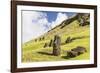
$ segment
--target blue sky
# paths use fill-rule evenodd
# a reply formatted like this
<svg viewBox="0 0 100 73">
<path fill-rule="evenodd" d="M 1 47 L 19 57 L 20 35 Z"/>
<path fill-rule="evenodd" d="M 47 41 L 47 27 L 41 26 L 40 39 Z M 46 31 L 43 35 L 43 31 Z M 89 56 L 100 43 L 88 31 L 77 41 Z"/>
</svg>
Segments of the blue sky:
<svg viewBox="0 0 100 73">
<path fill-rule="evenodd" d="M 57 17 L 57 15 L 59 12 L 47 11 L 45 11 L 43 12 L 47 14 L 47 18 L 49 22 L 55 21 Z M 69 17 L 71 16 L 76 13 L 70 12 L 60 12 L 65 14 Z"/>
<path fill-rule="evenodd" d="M 22 39 L 23 43 L 28 41 L 32 39 L 34 39 L 40 36 L 48 31 L 53 28 L 60 24 L 61 22 L 67 19 L 76 13 L 66 12 L 56 12 L 48 11 L 50 12 L 46 11 L 22 11 L 22 22 L 23 20 L 22 24 L 23 28 L 22 26 L 22 32 L 23 38 Z"/>
</svg>

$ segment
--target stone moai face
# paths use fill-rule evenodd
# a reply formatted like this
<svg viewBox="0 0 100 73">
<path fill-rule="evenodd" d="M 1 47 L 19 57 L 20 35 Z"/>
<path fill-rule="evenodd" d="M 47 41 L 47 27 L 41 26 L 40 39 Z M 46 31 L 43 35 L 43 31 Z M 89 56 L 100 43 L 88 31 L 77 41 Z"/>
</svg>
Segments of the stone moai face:
<svg viewBox="0 0 100 73">
<path fill-rule="evenodd" d="M 54 36 L 53 47 L 53 55 L 58 56 L 60 55 L 61 51 L 60 44 L 61 46 L 61 40 L 60 36 L 56 35 Z"/>
</svg>

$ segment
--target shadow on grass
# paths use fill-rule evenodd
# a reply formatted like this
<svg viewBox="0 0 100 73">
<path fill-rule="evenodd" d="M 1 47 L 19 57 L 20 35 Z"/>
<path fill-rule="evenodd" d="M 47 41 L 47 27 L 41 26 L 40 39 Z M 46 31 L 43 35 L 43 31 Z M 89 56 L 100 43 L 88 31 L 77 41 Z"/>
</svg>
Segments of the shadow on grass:
<svg viewBox="0 0 100 73">
<path fill-rule="evenodd" d="M 62 58 L 67 59 L 73 58 L 75 57 L 63 56 L 62 57 Z"/>
<path fill-rule="evenodd" d="M 88 38 L 90 36 L 82 36 L 78 37 L 73 37 L 69 40 L 71 41 L 67 43 L 64 42 L 60 44 L 62 45 L 69 44 L 70 43 L 74 41 L 74 40 L 85 39 L 83 38 Z"/>
<path fill-rule="evenodd" d="M 52 53 L 44 52 L 36 52 L 43 55 L 54 55 Z"/>
<path fill-rule="evenodd" d="M 83 36 L 79 37 L 74 37 L 70 40 L 74 41 L 72 40 L 82 39 L 90 37 L 88 36 Z"/>
</svg>

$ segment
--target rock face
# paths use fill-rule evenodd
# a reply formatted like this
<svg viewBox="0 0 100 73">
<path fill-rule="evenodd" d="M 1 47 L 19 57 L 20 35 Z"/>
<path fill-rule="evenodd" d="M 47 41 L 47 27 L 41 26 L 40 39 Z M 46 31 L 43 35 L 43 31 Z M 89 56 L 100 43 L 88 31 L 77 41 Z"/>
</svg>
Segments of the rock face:
<svg viewBox="0 0 100 73">
<path fill-rule="evenodd" d="M 55 56 L 59 56 L 61 53 L 61 46 L 60 48 L 61 42 L 61 38 L 57 35 L 54 36 L 53 47 L 53 55 Z"/>
<path fill-rule="evenodd" d="M 78 25 L 83 26 L 91 24 L 90 23 L 90 15 L 87 13 L 81 13 L 83 14 L 79 13 L 78 16 L 78 21 L 81 23 Z"/>
<path fill-rule="evenodd" d="M 86 48 L 79 46 L 77 47 L 70 50 L 72 51 L 67 51 L 67 56 L 70 57 L 75 57 L 86 52 Z"/>
<path fill-rule="evenodd" d="M 65 26 L 69 24 L 75 20 L 78 20 L 79 24 L 80 22 L 79 26 L 83 26 L 91 24 L 90 23 L 90 14 L 88 13 L 79 13 L 77 14 L 76 14 L 68 19 L 67 19 L 62 22 L 61 29 L 65 27 Z"/>
</svg>

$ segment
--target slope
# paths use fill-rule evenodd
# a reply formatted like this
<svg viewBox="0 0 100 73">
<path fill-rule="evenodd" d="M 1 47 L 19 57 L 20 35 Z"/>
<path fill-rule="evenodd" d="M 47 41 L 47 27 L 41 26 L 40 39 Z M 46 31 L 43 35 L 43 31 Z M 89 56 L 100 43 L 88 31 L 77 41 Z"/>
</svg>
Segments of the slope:
<svg viewBox="0 0 100 73">
<path fill-rule="evenodd" d="M 77 19 L 73 21 L 67 25 L 62 28 L 60 27 L 64 24 L 61 23 L 60 25 L 53 29 L 49 31 L 43 35 L 36 39 L 34 39 L 24 44 L 23 43 L 22 50 L 23 50 L 22 53 L 22 62 L 33 62 L 37 61 L 35 62 L 42 61 L 57 61 L 72 60 L 86 60 L 90 58 L 90 49 L 89 42 L 90 44 L 89 40 L 90 42 L 89 37 L 90 37 L 89 33 L 90 33 L 89 25 L 83 26 L 79 26 L 79 23 Z M 53 39 L 55 34 L 58 34 L 61 38 L 61 44 L 62 42 L 61 49 L 61 56 L 55 56 L 51 55 L 52 53 L 52 47 L 47 47 L 45 48 L 43 47 L 45 43 L 49 43 L 51 39 Z M 87 50 L 87 52 L 83 54 L 73 58 L 68 58 L 66 57 L 67 53 L 66 51 L 76 47 L 78 46 L 82 46 L 86 48 Z M 77 38 L 70 43 L 65 43 L 65 40 L 68 38 L 66 37 Z M 44 39 L 39 39 L 42 38 L 43 38 L 44 36 Z"/>
</svg>

